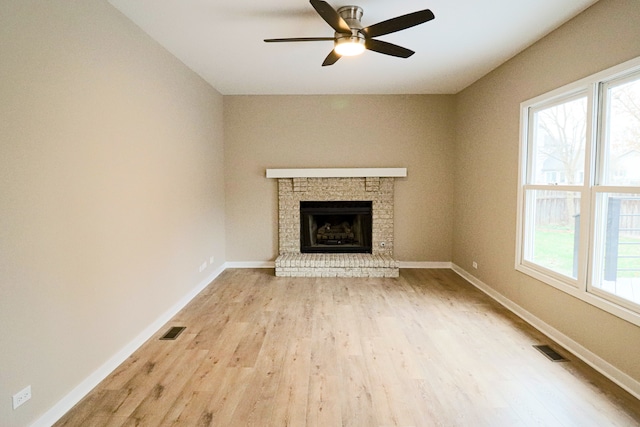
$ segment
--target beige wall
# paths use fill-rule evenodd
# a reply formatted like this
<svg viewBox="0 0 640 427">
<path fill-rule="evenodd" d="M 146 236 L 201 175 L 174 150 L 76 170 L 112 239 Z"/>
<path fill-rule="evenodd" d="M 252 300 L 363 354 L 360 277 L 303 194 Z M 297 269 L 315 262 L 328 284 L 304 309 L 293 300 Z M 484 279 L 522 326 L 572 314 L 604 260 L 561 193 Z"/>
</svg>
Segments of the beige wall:
<svg viewBox="0 0 640 427">
<path fill-rule="evenodd" d="M 585 12 L 457 95 L 457 127 L 455 165 L 456 181 L 453 253 L 453 262 L 470 272 L 503 295 L 639 381 L 640 377 L 640 328 L 515 271 L 516 208 L 519 134 L 519 105 L 523 101 L 640 55 L 640 3 L 636 0 L 601 0 Z M 478 271 L 470 268 L 473 261 L 478 261 Z"/>
<path fill-rule="evenodd" d="M 0 323 L 4 329 L 0 344 L 0 426 L 24 426 L 34 421 L 201 282 L 223 263 L 225 246 L 222 123 L 222 96 L 138 29 L 103 0 L 68 1 L 4 0 L 0 9 L 0 217 Z M 30 384 L 34 398 L 16 411 L 11 410 L 11 395 Z M 197 268 L 213 254 L 217 261 L 200 274 Z"/>
<path fill-rule="evenodd" d="M 395 180 L 395 257 L 402 261 L 447 261 L 451 259 L 453 183 L 452 172 L 453 161 L 454 109 L 454 96 L 432 95 L 405 96 L 224 96 L 225 172 L 227 211 L 227 261 L 273 261 L 278 254 L 277 220 L 277 181 L 265 178 L 265 168 L 364 167 L 408 167 L 408 177 Z"/>
</svg>

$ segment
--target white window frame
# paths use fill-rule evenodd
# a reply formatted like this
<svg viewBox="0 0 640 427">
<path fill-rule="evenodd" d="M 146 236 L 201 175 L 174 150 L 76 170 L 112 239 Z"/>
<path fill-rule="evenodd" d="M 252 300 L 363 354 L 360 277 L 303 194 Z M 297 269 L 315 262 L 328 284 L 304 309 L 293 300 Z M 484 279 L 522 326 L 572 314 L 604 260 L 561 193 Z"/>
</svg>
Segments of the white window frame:
<svg viewBox="0 0 640 427">
<path fill-rule="evenodd" d="M 640 57 L 634 59 L 521 103 L 520 108 L 520 138 L 518 192 L 518 207 L 515 268 L 519 271 L 628 321 L 640 327 L 640 305 L 634 303 L 601 290 L 592 284 L 595 262 L 595 219 L 596 205 L 599 193 L 640 193 L 640 187 L 626 187 L 601 185 L 604 171 L 604 144 L 598 142 L 604 137 L 601 120 L 601 112 L 604 107 L 602 92 L 607 84 L 640 71 Z M 530 126 L 535 112 L 586 95 L 588 104 L 584 178 L 582 185 L 561 185 L 529 184 L 532 171 L 531 164 L 534 160 Z M 535 219 L 527 202 L 527 190 L 566 191 L 581 193 L 580 210 L 580 241 L 578 249 L 578 261 L 577 278 L 570 278 L 525 259 L 526 247 L 526 235 L 533 227 L 528 227 L 527 218 Z M 524 210 L 529 208 L 529 214 Z"/>
</svg>

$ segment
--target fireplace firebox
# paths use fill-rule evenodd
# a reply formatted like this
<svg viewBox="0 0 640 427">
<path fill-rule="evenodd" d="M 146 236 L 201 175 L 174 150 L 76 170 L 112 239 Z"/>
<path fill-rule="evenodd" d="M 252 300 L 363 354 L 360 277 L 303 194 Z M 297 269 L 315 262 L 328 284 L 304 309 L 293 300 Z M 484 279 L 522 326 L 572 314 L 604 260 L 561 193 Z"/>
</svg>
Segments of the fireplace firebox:
<svg viewBox="0 0 640 427">
<path fill-rule="evenodd" d="M 372 253 L 372 201 L 300 201 L 300 218 L 301 222 L 300 233 L 300 253 Z"/>
</svg>

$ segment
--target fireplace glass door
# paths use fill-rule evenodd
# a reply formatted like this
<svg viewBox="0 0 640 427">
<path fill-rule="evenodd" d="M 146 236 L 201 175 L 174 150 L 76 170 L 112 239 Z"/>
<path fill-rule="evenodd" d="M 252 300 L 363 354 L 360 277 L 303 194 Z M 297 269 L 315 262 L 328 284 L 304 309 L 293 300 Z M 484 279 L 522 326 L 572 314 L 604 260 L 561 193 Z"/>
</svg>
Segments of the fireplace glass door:
<svg viewBox="0 0 640 427">
<path fill-rule="evenodd" d="M 372 253 L 372 201 L 300 201 L 300 209 L 301 227 L 300 231 L 301 241 L 300 253 Z"/>
</svg>

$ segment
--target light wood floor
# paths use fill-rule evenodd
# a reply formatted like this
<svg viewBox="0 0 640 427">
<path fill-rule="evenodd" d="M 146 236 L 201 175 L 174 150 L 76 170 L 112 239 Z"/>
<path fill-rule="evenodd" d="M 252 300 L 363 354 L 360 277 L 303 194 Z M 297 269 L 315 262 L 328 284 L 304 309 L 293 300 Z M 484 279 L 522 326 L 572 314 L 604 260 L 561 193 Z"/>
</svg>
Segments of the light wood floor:
<svg viewBox="0 0 640 427">
<path fill-rule="evenodd" d="M 276 278 L 270 269 L 226 270 L 189 305 L 55 425 L 62 426 L 333 426 L 640 426 L 640 402 L 560 348 L 449 270 L 402 270 L 399 279 L 364 279 Z M 554 364 L 533 348 L 533 344 L 550 344 L 570 361 Z M 157 340 L 171 326 L 187 326 L 175 342 Z"/>
</svg>

